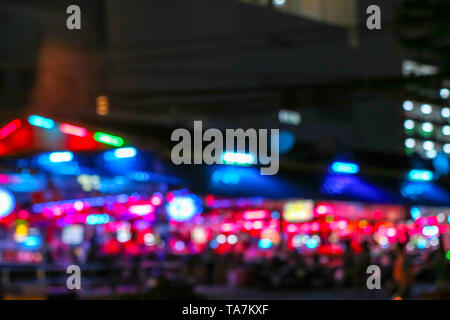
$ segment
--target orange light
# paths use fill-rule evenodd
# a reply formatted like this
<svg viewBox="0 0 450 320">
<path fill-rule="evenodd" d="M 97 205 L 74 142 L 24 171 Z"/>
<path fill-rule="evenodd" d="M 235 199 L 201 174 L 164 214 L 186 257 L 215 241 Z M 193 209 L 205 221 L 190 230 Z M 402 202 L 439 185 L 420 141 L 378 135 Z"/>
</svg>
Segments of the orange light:
<svg viewBox="0 0 450 320">
<path fill-rule="evenodd" d="M 244 212 L 243 213 L 243 218 L 246 220 L 253 220 L 264 219 L 268 218 L 268 211 L 264 210 L 248 210 Z"/>
<path fill-rule="evenodd" d="M 104 96 L 99 96 L 97 99 L 97 114 L 103 116 L 107 115 L 109 112 L 109 102 L 108 97 Z"/>
<path fill-rule="evenodd" d="M 368 226 L 368 222 L 365 220 L 361 220 L 359 223 L 359 227 L 363 229 L 364 228 Z"/>
<path fill-rule="evenodd" d="M 81 137 L 85 137 L 87 134 L 87 130 L 81 127 L 76 126 L 65 123 L 64 123 L 60 125 L 60 131 L 64 133 Z"/>
<path fill-rule="evenodd" d="M 223 232 L 230 232 L 234 230 L 234 225 L 231 223 L 224 223 L 223 225 L 222 223 L 221 230 Z"/>
</svg>

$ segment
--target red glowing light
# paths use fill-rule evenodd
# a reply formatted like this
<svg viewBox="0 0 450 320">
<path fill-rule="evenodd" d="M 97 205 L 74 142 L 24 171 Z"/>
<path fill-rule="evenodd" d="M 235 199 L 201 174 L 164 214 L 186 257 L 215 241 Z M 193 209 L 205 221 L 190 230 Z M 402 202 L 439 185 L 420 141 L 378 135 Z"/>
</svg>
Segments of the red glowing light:
<svg viewBox="0 0 450 320">
<path fill-rule="evenodd" d="M 103 148 L 100 143 L 94 140 L 93 135 L 92 133 L 86 132 L 86 135 L 84 136 L 83 137 L 71 134 L 67 134 L 65 137 L 65 146 L 68 150 L 75 151 L 97 150 Z"/>
<path fill-rule="evenodd" d="M 19 214 L 19 218 L 22 219 L 28 219 L 29 217 L 29 213 L 25 210 L 20 210 L 18 216 Z"/>
<path fill-rule="evenodd" d="M 105 231 L 112 232 L 116 232 L 119 228 L 120 230 L 121 222 L 109 222 L 104 225 Z"/>
<path fill-rule="evenodd" d="M 382 212 L 378 210 L 377 210 L 373 212 L 373 218 L 377 220 L 377 219 L 381 219 L 382 217 Z"/>
<path fill-rule="evenodd" d="M 171 202 L 175 197 L 173 193 L 172 192 L 168 192 L 166 195 L 166 200 L 167 202 Z"/>
<path fill-rule="evenodd" d="M 21 127 L 16 130 L 13 134 L 9 135 L 6 141 L 8 141 L 7 146 L 9 148 L 8 153 L 19 151 L 23 151 L 28 149 L 32 147 L 37 142 L 35 139 L 35 134 L 31 126 L 23 124 L 22 123 Z"/>
<path fill-rule="evenodd" d="M 207 195 L 205 199 L 206 201 L 207 206 L 212 206 L 214 203 L 214 196 L 212 195 Z"/>
<path fill-rule="evenodd" d="M 135 241 L 129 241 L 124 244 L 125 252 L 128 254 L 133 255 L 137 255 L 140 253 L 139 246 Z"/>
<path fill-rule="evenodd" d="M 421 217 L 419 218 L 415 221 L 417 225 L 423 226 L 428 225 L 437 225 L 439 224 L 438 220 L 436 216 L 430 216 L 428 217 Z"/>
<path fill-rule="evenodd" d="M 311 231 L 312 231 L 316 232 L 320 230 L 320 223 L 317 222 L 313 222 L 310 226 Z"/>
<path fill-rule="evenodd" d="M 4 139 L 5 138 L 18 129 L 21 125 L 21 120 L 17 119 L 15 119 L 0 129 L 0 139 Z"/>
<path fill-rule="evenodd" d="M 21 126 L 21 122 L 19 119 L 15 119 L 0 129 L 0 139 L 4 139 L 16 130 Z"/>
<path fill-rule="evenodd" d="M 319 254 L 328 255 L 339 255 L 343 254 L 344 250 L 343 249 L 340 245 L 334 244 L 327 244 L 320 246 L 317 250 Z"/>
<path fill-rule="evenodd" d="M 116 240 L 114 239 L 110 239 L 104 244 L 102 248 L 104 253 L 109 254 L 116 254 L 120 252 L 121 248 L 120 243 Z"/>
<path fill-rule="evenodd" d="M 60 125 L 60 131 L 67 134 L 76 136 L 81 137 L 85 137 L 87 134 L 87 130 L 81 127 L 76 126 L 65 123 L 64 123 Z"/>
</svg>

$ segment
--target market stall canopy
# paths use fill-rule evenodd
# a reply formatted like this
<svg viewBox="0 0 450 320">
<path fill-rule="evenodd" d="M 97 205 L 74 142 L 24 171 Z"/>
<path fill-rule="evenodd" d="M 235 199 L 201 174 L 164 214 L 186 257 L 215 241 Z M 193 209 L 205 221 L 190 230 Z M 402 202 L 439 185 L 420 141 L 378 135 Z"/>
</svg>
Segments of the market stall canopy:
<svg viewBox="0 0 450 320">
<path fill-rule="evenodd" d="M 0 156 L 31 153 L 47 151 L 65 151 L 90 151 L 103 150 L 113 147 L 122 147 L 129 144 L 121 137 L 100 131 L 92 131 L 80 126 L 65 122 L 57 122 L 50 118 L 39 115 L 32 114 L 25 117 L 14 119 L 0 127 Z"/>
</svg>

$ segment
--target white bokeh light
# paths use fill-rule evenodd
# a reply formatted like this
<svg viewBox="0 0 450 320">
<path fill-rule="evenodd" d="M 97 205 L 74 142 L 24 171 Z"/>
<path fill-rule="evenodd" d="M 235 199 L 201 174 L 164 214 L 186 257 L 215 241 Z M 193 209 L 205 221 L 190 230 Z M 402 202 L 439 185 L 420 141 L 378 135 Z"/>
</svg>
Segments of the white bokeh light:
<svg viewBox="0 0 450 320">
<path fill-rule="evenodd" d="M 405 120 L 404 123 L 404 127 L 405 129 L 409 129 L 409 130 L 414 128 L 415 126 L 415 124 L 413 120 L 409 119 L 407 120 Z"/>
<path fill-rule="evenodd" d="M 403 109 L 406 111 L 412 111 L 414 107 L 414 106 L 413 102 L 409 101 L 404 101 L 403 104 Z"/>
<path fill-rule="evenodd" d="M 422 113 L 428 115 L 432 113 L 432 109 L 431 105 L 427 104 L 423 104 L 422 106 L 421 104 L 420 110 Z"/>
<path fill-rule="evenodd" d="M 423 149 L 429 151 L 434 149 L 434 142 L 430 141 L 424 141 L 423 144 Z"/>
<path fill-rule="evenodd" d="M 450 153 L 450 144 L 448 143 L 443 146 L 443 151 L 446 153 Z"/>
<path fill-rule="evenodd" d="M 0 188 L 0 218 L 8 216 L 14 209 L 15 205 L 15 199 L 13 195 L 7 190 L 2 188 Z"/>
<path fill-rule="evenodd" d="M 432 132 L 434 128 L 433 124 L 429 122 L 426 122 L 422 124 L 422 130 L 425 132 Z"/>
<path fill-rule="evenodd" d="M 447 88 L 443 88 L 440 90 L 440 94 L 441 98 L 445 99 L 449 98 L 450 94 L 450 90 Z"/>
<path fill-rule="evenodd" d="M 437 155 L 437 154 L 436 150 L 429 150 L 427 151 L 426 152 L 426 157 L 430 159 L 432 159 L 436 157 Z"/>
<path fill-rule="evenodd" d="M 414 148 L 416 144 L 416 141 L 414 139 L 410 138 L 409 138 L 405 140 L 405 146 L 409 148 Z"/>
</svg>

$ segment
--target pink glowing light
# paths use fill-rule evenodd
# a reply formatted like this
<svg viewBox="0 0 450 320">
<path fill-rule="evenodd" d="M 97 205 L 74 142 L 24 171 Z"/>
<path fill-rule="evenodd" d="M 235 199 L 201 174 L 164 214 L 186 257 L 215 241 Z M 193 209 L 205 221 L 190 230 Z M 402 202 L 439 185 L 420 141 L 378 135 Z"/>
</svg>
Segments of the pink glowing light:
<svg viewBox="0 0 450 320">
<path fill-rule="evenodd" d="M 248 210 L 243 212 L 243 218 L 246 220 L 257 220 L 264 219 L 268 218 L 269 214 L 268 211 L 264 210 Z"/>
<path fill-rule="evenodd" d="M 0 128 L 0 139 L 4 139 L 18 129 L 21 125 L 21 120 L 17 119 L 16 119 L 12 121 L 4 126 L 5 127 Z"/>
<path fill-rule="evenodd" d="M 146 215 L 154 212 L 154 206 L 150 204 L 144 204 L 142 205 L 133 205 L 129 207 L 129 213 L 137 215 Z"/>
<path fill-rule="evenodd" d="M 326 204 L 320 204 L 322 205 L 318 205 L 315 210 L 318 215 L 330 214 L 334 214 L 335 212 L 334 208 L 330 205 Z"/>
<path fill-rule="evenodd" d="M 163 199 L 162 195 L 158 194 L 154 194 L 151 198 L 151 200 L 150 200 L 152 204 L 152 205 L 157 206 L 161 205 L 163 200 Z"/>
<path fill-rule="evenodd" d="M 60 125 L 60 131 L 67 134 L 81 137 L 85 137 L 87 134 L 87 130 L 81 127 L 76 126 L 65 123 L 64 123 Z"/>
</svg>

